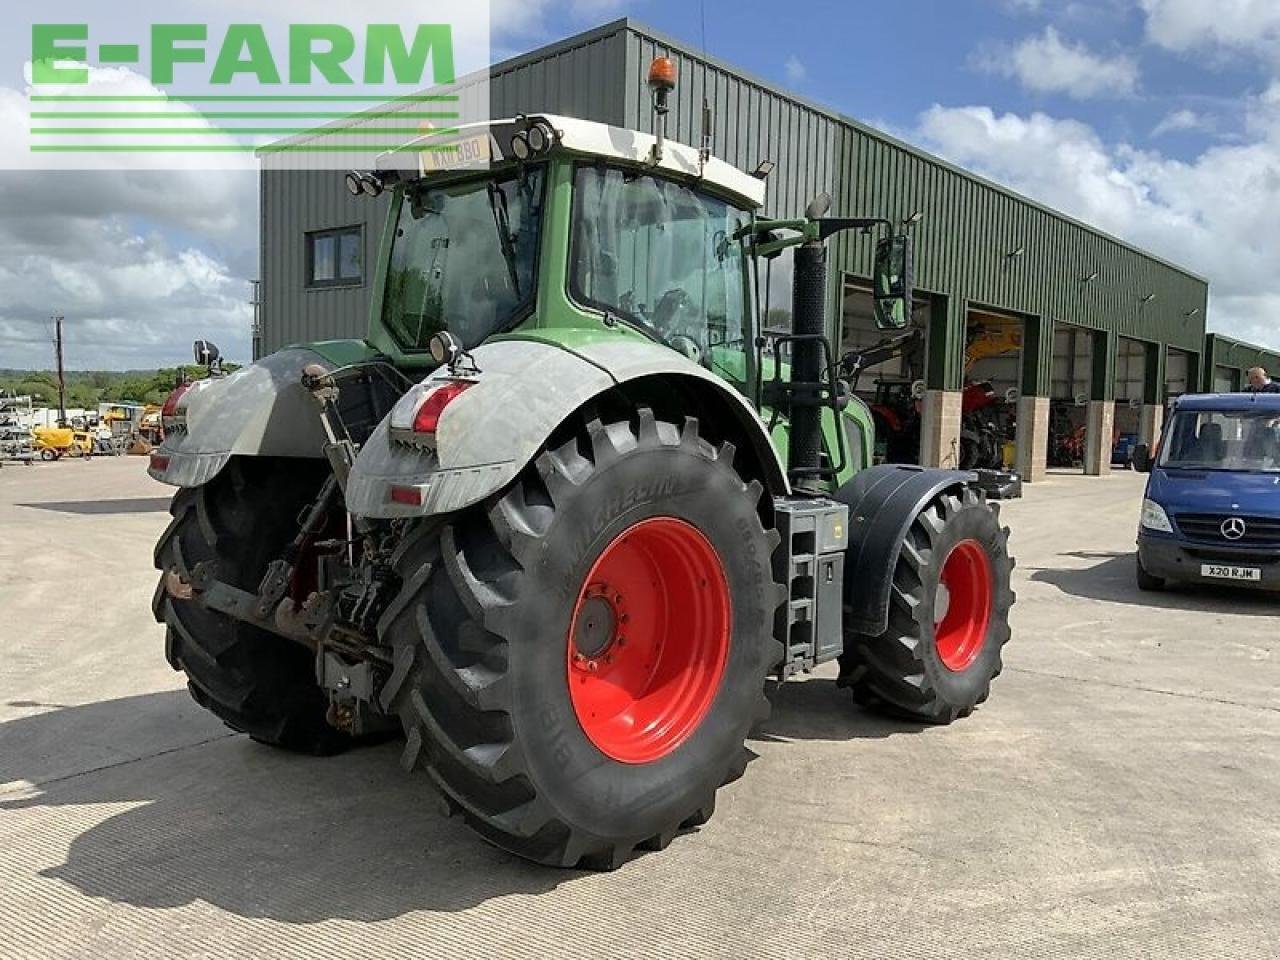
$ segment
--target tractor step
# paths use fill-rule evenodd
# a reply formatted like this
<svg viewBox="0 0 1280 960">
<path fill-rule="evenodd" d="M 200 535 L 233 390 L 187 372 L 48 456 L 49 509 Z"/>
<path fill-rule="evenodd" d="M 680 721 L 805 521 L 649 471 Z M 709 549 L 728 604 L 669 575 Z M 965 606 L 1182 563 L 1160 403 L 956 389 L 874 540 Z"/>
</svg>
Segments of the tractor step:
<svg viewBox="0 0 1280 960">
<path fill-rule="evenodd" d="M 1020 498 L 1023 494 L 1021 477 L 1015 472 L 1007 471 L 981 469 L 975 471 L 978 479 L 975 485 L 984 492 L 988 500 L 1006 500 Z"/>
<path fill-rule="evenodd" d="M 845 553 L 848 541 L 848 508 L 837 501 L 819 498 L 811 499 L 775 498 L 774 505 L 777 527 L 782 540 L 774 556 L 775 578 L 787 585 L 787 600 L 775 613 L 775 635 L 783 645 L 785 655 L 775 669 L 778 680 L 782 680 L 839 657 L 843 650 L 842 612 Z"/>
</svg>

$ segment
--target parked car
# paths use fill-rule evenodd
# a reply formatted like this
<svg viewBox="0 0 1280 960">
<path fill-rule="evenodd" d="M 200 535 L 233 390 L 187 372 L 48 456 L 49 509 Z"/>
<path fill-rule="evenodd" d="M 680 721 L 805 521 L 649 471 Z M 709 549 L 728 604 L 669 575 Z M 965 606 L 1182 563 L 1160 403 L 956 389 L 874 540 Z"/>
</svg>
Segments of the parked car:
<svg viewBox="0 0 1280 960">
<path fill-rule="evenodd" d="M 1224 394 L 1179 397 L 1168 424 L 1154 455 L 1144 444 L 1133 448 L 1134 468 L 1150 474 L 1143 503 L 1138 537 L 1137 584 L 1143 590 L 1160 589 L 1171 582 L 1233 585 L 1280 591 L 1280 394 Z"/>
<path fill-rule="evenodd" d="M 1133 466 L 1133 452 L 1139 441 L 1138 435 L 1133 433 L 1118 434 L 1112 449 L 1111 466 L 1129 469 Z"/>
</svg>

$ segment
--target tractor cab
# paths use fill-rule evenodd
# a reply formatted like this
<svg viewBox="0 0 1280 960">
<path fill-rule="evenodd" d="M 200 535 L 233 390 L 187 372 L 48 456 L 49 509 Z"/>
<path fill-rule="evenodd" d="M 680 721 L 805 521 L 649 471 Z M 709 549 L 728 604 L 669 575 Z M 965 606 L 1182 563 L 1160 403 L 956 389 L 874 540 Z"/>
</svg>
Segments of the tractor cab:
<svg viewBox="0 0 1280 960">
<path fill-rule="evenodd" d="M 691 147 L 597 123 L 552 115 L 537 115 L 459 128 L 446 142 L 432 135 L 381 158 L 375 173 L 349 175 L 352 193 L 393 192 L 368 341 L 403 367 L 434 366 L 429 344 L 436 333 L 447 332 L 467 351 L 496 336 L 571 328 L 588 335 L 601 327 L 663 345 L 747 390 L 752 364 L 755 293 L 747 233 L 764 198 L 765 183 Z"/>
</svg>

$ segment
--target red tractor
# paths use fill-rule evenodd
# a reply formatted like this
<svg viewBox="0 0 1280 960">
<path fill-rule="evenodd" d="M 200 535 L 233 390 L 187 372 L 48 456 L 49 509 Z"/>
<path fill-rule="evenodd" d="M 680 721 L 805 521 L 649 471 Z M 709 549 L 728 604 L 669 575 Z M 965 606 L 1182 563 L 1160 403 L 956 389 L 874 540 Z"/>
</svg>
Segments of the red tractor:
<svg viewBox="0 0 1280 960">
<path fill-rule="evenodd" d="M 1002 437 L 1006 434 L 1001 425 L 1004 418 L 1003 404 L 990 381 L 971 383 L 964 388 L 962 395 L 962 413 L 959 464 L 960 469 L 999 469 L 1004 465 L 1001 451 Z"/>
</svg>

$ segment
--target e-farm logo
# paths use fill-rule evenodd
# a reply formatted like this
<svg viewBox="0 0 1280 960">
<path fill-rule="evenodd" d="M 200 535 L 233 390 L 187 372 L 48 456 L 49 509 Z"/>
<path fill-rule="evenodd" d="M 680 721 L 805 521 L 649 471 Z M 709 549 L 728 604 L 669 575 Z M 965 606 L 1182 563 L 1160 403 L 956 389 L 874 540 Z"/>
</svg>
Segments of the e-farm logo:
<svg viewBox="0 0 1280 960">
<path fill-rule="evenodd" d="M 30 146 L 31 153 L 278 153 L 342 154 L 338 167 L 390 151 L 442 149 L 435 143 L 455 133 L 459 118 L 452 25 L 371 23 L 360 28 L 331 23 L 304 23 L 273 27 L 239 22 L 218 28 L 196 23 L 152 23 L 144 42 L 99 41 L 88 23 L 36 23 L 31 29 Z M 120 76 L 128 76 L 149 92 L 120 92 Z"/>
</svg>

